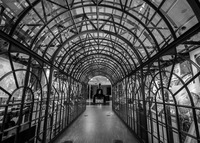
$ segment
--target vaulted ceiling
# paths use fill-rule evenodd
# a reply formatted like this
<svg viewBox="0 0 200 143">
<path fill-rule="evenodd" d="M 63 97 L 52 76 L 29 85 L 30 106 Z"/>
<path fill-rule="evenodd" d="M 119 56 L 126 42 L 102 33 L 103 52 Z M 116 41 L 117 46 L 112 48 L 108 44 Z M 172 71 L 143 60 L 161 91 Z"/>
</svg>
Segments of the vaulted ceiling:
<svg viewBox="0 0 200 143">
<path fill-rule="evenodd" d="M 1 25 L 1 30 L 5 32 L 45 59 L 52 63 L 61 70 L 79 80 L 88 82 L 89 77 L 100 75 L 108 77 L 111 82 L 117 81 L 130 73 L 141 64 L 149 59 L 169 44 L 175 40 L 193 26 L 198 23 L 200 19 L 198 15 L 200 11 L 197 5 L 200 1 L 182 0 L 1 0 Z M 180 52 L 185 50 L 187 46 L 178 46 L 172 53 Z M 24 57 L 22 53 L 14 54 L 20 57 Z M 171 56 L 166 57 L 162 60 L 169 60 Z"/>
</svg>

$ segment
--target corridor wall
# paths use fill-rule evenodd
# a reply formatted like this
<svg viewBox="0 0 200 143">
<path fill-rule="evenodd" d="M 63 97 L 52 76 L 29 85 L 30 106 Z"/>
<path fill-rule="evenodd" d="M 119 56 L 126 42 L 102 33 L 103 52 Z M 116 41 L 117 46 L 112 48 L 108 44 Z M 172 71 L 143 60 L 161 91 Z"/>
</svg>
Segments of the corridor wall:
<svg viewBox="0 0 200 143">
<path fill-rule="evenodd" d="M 134 72 L 131 76 L 128 76 L 113 86 L 113 109 L 124 122 L 142 142 L 149 143 L 156 143 L 160 142 L 167 143 L 195 143 L 199 142 L 200 134 L 200 87 L 200 67 L 198 59 L 200 50 L 198 45 L 193 44 L 190 51 L 183 51 L 172 56 L 167 54 L 158 57 L 147 65 Z M 169 59 L 165 64 L 162 63 L 162 59 Z M 156 69 L 151 67 L 159 67 Z M 183 46 L 181 44 L 177 46 Z"/>
<path fill-rule="evenodd" d="M 34 56 L 30 51 L 24 51 L 22 47 L 16 45 L 17 41 L 13 41 L 5 40 L 1 34 L 1 38 L 8 44 L 7 48 L 1 49 L 0 54 L 0 69 L 1 67 L 0 76 L 0 143 L 15 143 L 30 142 L 38 143 L 51 142 L 79 116 L 85 109 L 86 105 L 85 98 L 87 94 L 86 85 L 79 82 L 69 76 L 62 73 L 48 62 L 40 60 L 38 55 Z M 24 58 L 17 59 L 16 55 Z"/>
</svg>

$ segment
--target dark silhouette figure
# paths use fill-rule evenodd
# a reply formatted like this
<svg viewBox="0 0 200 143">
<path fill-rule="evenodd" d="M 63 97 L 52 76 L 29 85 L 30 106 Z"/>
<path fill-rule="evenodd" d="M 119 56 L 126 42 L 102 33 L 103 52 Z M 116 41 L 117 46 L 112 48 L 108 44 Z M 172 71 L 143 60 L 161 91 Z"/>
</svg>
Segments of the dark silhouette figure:
<svg viewBox="0 0 200 143">
<path fill-rule="evenodd" d="M 99 83 L 99 87 L 96 92 L 96 93 L 93 98 L 93 103 L 95 104 L 96 99 L 103 99 L 103 103 L 105 104 L 106 102 L 106 98 L 104 94 L 103 95 L 103 91 L 100 86 L 102 85 L 100 84 Z"/>
</svg>

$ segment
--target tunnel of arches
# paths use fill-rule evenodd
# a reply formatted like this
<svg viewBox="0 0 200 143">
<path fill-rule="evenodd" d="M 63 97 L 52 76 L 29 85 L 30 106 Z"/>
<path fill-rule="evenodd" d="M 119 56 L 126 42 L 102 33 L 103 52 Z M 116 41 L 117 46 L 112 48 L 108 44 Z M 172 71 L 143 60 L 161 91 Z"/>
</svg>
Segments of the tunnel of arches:
<svg viewBox="0 0 200 143">
<path fill-rule="evenodd" d="M 91 82 L 100 76 L 106 80 L 105 88 L 110 92 L 105 91 L 111 98 L 113 110 L 119 117 L 140 140 L 146 143 L 165 142 L 180 143 L 199 142 L 200 136 L 200 92 L 199 88 L 200 84 L 200 49 L 199 45 L 200 36 L 199 32 L 200 28 L 200 14 L 199 0 L 119 0 L 0 0 L 0 7 L 0 104 L 0 142 L 11 142 L 15 143 L 30 142 L 42 143 L 53 142 L 55 138 L 85 111 L 88 98 L 94 94 L 91 87 L 98 88 L 99 81 Z M 21 137 L 29 133 L 26 137 Z"/>
</svg>

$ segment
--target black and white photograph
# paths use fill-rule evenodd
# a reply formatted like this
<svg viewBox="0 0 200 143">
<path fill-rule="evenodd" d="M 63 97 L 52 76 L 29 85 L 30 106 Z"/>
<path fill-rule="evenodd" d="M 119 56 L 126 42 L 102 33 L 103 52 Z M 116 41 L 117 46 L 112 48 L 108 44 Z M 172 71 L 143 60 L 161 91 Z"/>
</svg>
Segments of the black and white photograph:
<svg viewBox="0 0 200 143">
<path fill-rule="evenodd" d="M 200 0 L 0 0 L 0 143 L 200 143 Z"/>
</svg>

